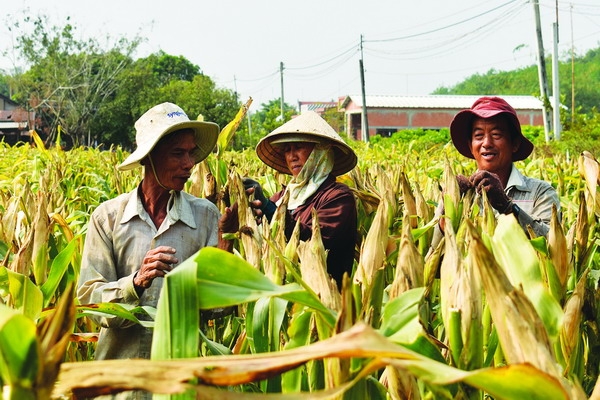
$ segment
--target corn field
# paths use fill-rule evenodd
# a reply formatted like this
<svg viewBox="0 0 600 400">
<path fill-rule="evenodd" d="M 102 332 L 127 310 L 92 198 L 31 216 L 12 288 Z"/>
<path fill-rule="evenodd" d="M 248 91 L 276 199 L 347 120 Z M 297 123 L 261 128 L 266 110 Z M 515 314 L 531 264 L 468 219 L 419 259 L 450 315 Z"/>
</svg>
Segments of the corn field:
<svg viewBox="0 0 600 400">
<path fill-rule="evenodd" d="M 227 139 L 220 139 L 219 151 L 197 166 L 185 191 L 213 199 L 222 210 L 230 201 L 240 203 L 240 231 L 230 237 L 236 240 L 234 254 L 211 248 L 201 250 L 167 275 L 156 311 L 117 304 L 80 305 L 74 295 L 87 221 L 97 204 L 135 188 L 141 178 L 141 171 L 121 172 L 115 168 L 126 156 L 120 149 L 46 149 L 41 142 L 12 148 L 0 143 L 0 218 L 0 378 L 5 399 L 81 398 L 136 389 L 155 393 L 155 398 L 246 399 L 599 399 L 600 333 L 599 328 L 600 226 L 599 166 L 593 155 L 537 154 L 516 165 L 526 175 L 548 181 L 559 191 L 562 213 L 554 213 L 549 237 L 528 237 L 511 215 L 495 218 L 490 206 L 473 192 L 460 196 L 454 174 L 471 175 L 476 165 L 458 154 L 451 145 L 416 152 L 409 144 L 388 148 L 352 143 L 360 159 L 356 169 L 337 179 L 350 187 L 356 196 L 359 228 L 354 271 L 339 292 L 326 275 L 325 254 L 316 222 L 311 241 L 286 240 L 283 228 L 285 217 L 281 206 L 269 224 L 265 219 L 259 226 L 248 208 L 240 177 L 249 175 L 259 181 L 267 195 L 275 192 L 288 179 L 262 164 L 251 150 L 236 153 L 225 151 Z M 123 316 L 137 322 L 142 314 L 154 320 L 152 360 L 92 361 L 97 328 L 87 317 L 99 313 Z M 431 244 L 438 202 L 444 201 L 446 224 L 444 240 L 435 249 Z M 234 306 L 234 314 L 208 321 L 199 311 Z"/>
</svg>

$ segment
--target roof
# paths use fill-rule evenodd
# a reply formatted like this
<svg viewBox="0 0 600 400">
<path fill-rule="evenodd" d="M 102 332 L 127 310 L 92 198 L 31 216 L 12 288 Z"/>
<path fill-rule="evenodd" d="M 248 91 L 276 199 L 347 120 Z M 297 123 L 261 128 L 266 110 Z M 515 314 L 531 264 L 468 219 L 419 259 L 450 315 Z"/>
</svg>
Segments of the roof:
<svg viewBox="0 0 600 400">
<path fill-rule="evenodd" d="M 475 101 L 485 95 L 428 95 L 416 96 L 366 95 L 367 108 L 434 108 L 465 109 L 470 108 Z M 511 95 L 496 95 L 506 100 L 515 110 L 526 109 L 543 110 L 543 103 L 537 98 L 533 96 Z M 343 101 L 342 108 L 347 106 L 350 102 L 354 102 L 357 106 L 362 107 L 362 95 L 348 95 Z"/>
<path fill-rule="evenodd" d="M 14 101 L 10 98 L 0 93 L 0 99 L 4 100 L 5 102 L 9 103 L 14 106 L 18 105 L 18 103 Z"/>
<path fill-rule="evenodd" d="M 336 108 L 337 106 L 337 102 L 327 102 L 319 101 L 321 102 L 314 101 L 316 102 L 306 101 L 301 101 L 300 103 L 299 101 L 300 111 L 323 111 L 330 108 Z"/>
<path fill-rule="evenodd" d="M 24 124 L 18 122 L 0 122 L 0 130 L 5 129 L 18 129 L 23 128 L 24 125 L 26 126 L 26 124 Z"/>
</svg>

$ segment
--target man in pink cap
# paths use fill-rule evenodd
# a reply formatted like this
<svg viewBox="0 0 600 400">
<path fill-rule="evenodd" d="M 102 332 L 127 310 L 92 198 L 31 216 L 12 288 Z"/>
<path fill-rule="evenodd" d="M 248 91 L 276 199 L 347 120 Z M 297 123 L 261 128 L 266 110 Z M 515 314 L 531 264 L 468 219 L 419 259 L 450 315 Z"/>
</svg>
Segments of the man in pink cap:
<svg viewBox="0 0 600 400">
<path fill-rule="evenodd" d="M 464 156 L 476 160 L 478 170 L 468 178 L 461 175 L 456 176 L 462 193 L 473 187 L 479 194 L 485 188 L 490 204 L 497 212 L 503 214 L 513 214 L 526 232 L 529 225 L 538 237 L 548 234 L 553 204 L 560 211 L 560 202 L 556 191 L 548 182 L 524 176 L 512 162 L 526 159 L 533 150 L 534 146 L 522 133 L 516 111 L 504 99 L 497 97 L 481 97 L 468 109 L 460 111 L 454 118 L 450 125 L 451 138 L 456 149 Z"/>
</svg>

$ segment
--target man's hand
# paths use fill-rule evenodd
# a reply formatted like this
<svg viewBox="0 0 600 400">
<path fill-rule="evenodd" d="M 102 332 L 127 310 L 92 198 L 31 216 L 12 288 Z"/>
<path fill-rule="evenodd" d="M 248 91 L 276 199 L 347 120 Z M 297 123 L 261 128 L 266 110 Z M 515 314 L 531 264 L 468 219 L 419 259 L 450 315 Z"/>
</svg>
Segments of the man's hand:
<svg viewBox="0 0 600 400">
<path fill-rule="evenodd" d="M 512 200 L 505 194 L 503 186 L 499 178 L 496 174 L 486 171 L 478 171 L 471 176 L 470 181 L 475 188 L 478 194 L 481 194 L 482 188 L 486 191 L 488 200 L 494 209 L 501 213 L 506 214 L 512 212 Z"/>
<path fill-rule="evenodd" d="M 177 263 L 180 261 L 172 254 L 176 254 L 176 249 L 168 246 L 159 246 L 147 252 L 143 260 L 141 267 L 133 279 L 134 286 L 137 288 L 145 289 L 151 286 L 153 280 L 158 277 L 164 277 L 166 273 L 172 270 L 172 265 Z"/>
<path fill-rule="evenodd" d="M 456 175 L 456 179 L 459 187 L 460 195 L 464 195 L 468 190 L 473 188 L 473 185 L 466 176 L 462 175 L 458 174 L 460 175 Z"/>
<path fill-rule="evenodd" d="M 234 233 L 238 231 L 239 229 L 238 203 L 236 202 L 230 207 L 226 207 L 223 214 L 220 218 L 218 224 L 220 233 Z"/>
</svg>

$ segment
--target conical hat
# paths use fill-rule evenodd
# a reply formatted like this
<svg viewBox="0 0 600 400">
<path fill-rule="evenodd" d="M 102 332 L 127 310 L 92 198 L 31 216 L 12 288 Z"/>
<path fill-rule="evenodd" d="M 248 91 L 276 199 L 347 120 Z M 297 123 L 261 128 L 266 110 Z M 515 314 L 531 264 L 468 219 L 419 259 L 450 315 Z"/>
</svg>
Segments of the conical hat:
<svg viewBox="0 0 600 400">
<path fill-rule="evenodd" d="M 357 162 L 357 156 L 350 146 L 348 146 L 340 136 L 320 115 L 313 111 L 308 111 L 292 119 L 276 129 L 261 139 L 257 145 L 256 150 L 258 157 L 266 164 L 280 172 L 287 174 L 291 174 L 286 164 L 284 155 L 281 151 L 279 144 L 289 142 L 303 142 L 326 143 L 331 144 L 334 150 L 334 165 L 331 173 L 335 176 L 341 175 L 353 169 Z"/>
</svg>

